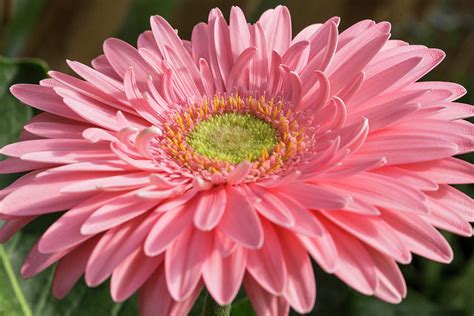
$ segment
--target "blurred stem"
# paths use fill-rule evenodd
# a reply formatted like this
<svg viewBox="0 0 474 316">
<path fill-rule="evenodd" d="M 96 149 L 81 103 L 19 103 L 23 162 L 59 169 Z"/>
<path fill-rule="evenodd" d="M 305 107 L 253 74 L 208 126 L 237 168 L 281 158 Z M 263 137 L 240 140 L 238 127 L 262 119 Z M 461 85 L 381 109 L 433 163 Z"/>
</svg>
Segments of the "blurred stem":
<svg viewBox="0 0 474 316">
<path fill-rule="evenodd" d="M 207 291 L 202 314 L 202 316 L 229 316 L 230 314 L 231 308 L 231 304 L 222 306 L 217 303 Z"/>
<path fill-rule="evenodd" d="M 3 265 L 3 267 L 9 280 L 14 293 L 18 301 L 25 316 L 31 316 L 33 315 L 19 284 L 16 278 L 15 273 L 8 257 L 2 245 L 0 245 L 0 269 Z"/>
</svg>

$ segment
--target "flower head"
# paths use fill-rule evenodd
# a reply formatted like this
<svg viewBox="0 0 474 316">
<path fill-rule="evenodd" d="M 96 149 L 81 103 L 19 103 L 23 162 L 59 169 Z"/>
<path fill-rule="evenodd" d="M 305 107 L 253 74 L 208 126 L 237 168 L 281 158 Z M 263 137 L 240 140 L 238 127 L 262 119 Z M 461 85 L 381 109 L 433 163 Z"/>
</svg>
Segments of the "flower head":
<svg viewBox="0 0 474 316">
<path fill-rule="evenodd" d="M 0 163 L 0 173 L 29 172 L 0 192 L 0 217 L 7 221 L 0 233 L 0 240 L 5 241 L 20 228 L 43 214 L 65 211 L 34 246 L 21 271 L 28 278 L 57 262 L 52 293 L 63 298 L 84 273 L 87 284 L 94 287 L 111 277 L 111 294 L 115 301 L 123 301 L 139 290 L 142 315 L 186 314 L 204 285 L 219 304 L 229 304 L 243 285 L 258 315 L 287 315 L 290 306 L 301 314 L 312 310 L 316 293 L 311 257 L 323 270 L 334 274 L 359 292 L 396 304 L 407 294 L 405 284 L 397 263 L 410 263 L 413 253 L 441 262 L 450 262 L 453 254 L 449 245 L 435 227 L 465 236 L 472 236 L 473 200 L 449 185 L 473 182 L 473 166 L 451 156 L 473 151 L 473 125 L 462 119 L 473 115 L 470 105 L 452 102 L 466 93 L 460 85 L 443 82 L 416 82 L 445 58 L 442 51 L 389 39 L 390 23 L 364 20 L 339 33 L 337 17 L 309 26 L 293 37 L 289 11 L 281 6 L 265 12 L 256 24 L 248 24 L 240 8 L 232 7 L 229 25 L 218 9 L 211 10 L 208 23 L 196 24 L 190 41 L 180 39 L 174 29 L 160 16 L 151 17 L 151 30 L 139 36 L 137 48 L 117 39 L 106 40 L 103 54 L 92 61 L 92 67 L 71 60 L 67 63 L 82 79 L 53 71 L 38 85 L 15 84 L 10 90 L 21 101 L 43 111 L 25 126 L 20 142 L 5 146 L 0 152 L 10 158 Z"/>
</svg>

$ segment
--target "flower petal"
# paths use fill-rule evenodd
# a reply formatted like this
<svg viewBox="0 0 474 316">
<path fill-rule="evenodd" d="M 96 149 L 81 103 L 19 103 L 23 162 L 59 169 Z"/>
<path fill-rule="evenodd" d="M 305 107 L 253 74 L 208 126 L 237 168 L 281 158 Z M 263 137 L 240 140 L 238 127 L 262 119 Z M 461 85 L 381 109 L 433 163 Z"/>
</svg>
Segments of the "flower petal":
<svg viewBox="0 0 474 316">
<path fill-rule="evenodd" d="M 253 249 L 257 249 L 261 247 L 263 243 L 263 231 L 260 220 L 253 207 L 242 191 L 240 189 L 230 186 L 226 186 L 227 200 L 227 204 L 225 212 L 217 228 L 220 230 L 235 242 L 247 248 Z"/>
</svg>

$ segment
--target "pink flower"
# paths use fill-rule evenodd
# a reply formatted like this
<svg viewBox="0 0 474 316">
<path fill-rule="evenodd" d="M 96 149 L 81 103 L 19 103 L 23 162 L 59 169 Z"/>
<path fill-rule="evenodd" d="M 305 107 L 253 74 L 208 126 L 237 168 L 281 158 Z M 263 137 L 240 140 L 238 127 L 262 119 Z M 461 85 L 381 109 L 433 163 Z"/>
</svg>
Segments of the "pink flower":
<svg viewBox="0 0 474 316">
<path fill-rule="evenodd" d="M 474 166 L 451 156 L 473 151 L 473 125 L 463 120 L 474 113 L 472 106 L 455 102 L 466 90 L 457 84 L 444 82 L 416 82 L 445 58 L 442 51 L 389 39 L 390 23 L 364 20 L 338 34 L 339 17 L 309 26 L 293 37 L 289 10 L 281 6 L 265 12 L 256 24 L 248 24 L 240 8 L 232 8 L 228 25 L 218 8 L 210 12 L 208 24 L 200 23 L 194 27 L 191 41 L 181 40 L 174 29 L 160 16 L 151 17 L 151 29 L 138 38 L 138 49 L 116 38 L 105 41 L 103 54 L 92 61 L 92 67 L 68 60 L 68 64 L 82 79 L 54 71 L 38 85 L 17 84 L 10 89 L 21 101 L 43 111 L 25 126 L 20 142 L 5 146 L 1 152 L 10 158 L 0 163 L 0 173 L 30 172 L 0 192 L 0 216 L 7 221 L 0 233 L 3 242 L 25 225 L 43 214 L 68 210 L 46 231 L 26 259 L 21 273 L 28 278 L 57 262 L 52 293 L 63 298 L 84 273 L 87 284 L 94 287 L 111 277 L 111 295 L 115 301 L 123 301 L 139 289 L 142 315 L 179 315 L 187 313 L 204 285 L 219 304 L 230 304 L 243 284 L 258 315 L 287 315 L 290 306 L 301 314 L 313 309 L 316 293 L 311 257 L 326 272 L 333 273 L 357 291 L 393 303 L 401 302 L 407 291 L 397 263 L 410 263 L 413 253 L 445 264 L 453 259 L 452 249 L 435 227 L 465 236 L 472 236 L 473 200 L 449 185 L 473 182 Z"/>
</svg>

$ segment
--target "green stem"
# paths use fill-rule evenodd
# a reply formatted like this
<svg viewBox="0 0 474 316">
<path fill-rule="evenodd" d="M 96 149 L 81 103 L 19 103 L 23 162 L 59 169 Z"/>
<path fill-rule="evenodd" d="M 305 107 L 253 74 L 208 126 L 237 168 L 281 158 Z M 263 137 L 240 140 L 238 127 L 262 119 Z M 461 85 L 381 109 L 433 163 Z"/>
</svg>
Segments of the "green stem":
<svg viewBox="0 0 474 316">
<path fill-rule="evenodd" d="M 0 258 L 10 282 L 13 290 L 20 305 L 25 316 L 31 316 L 33 315 L 29 306 L 17 281 L 15 274 L 11 265 L 9 259 L 6 254 L 2 245 L 0 245 Z"/>
<path fill-rule="evenodd" d="M 208 292 L 206 296 L 202 313 L 202 316 L 229 316 L 230 314 L 231 308 L 231 304 L 223 306 L 219 305 L 212 297 Z"/>
</svg>

